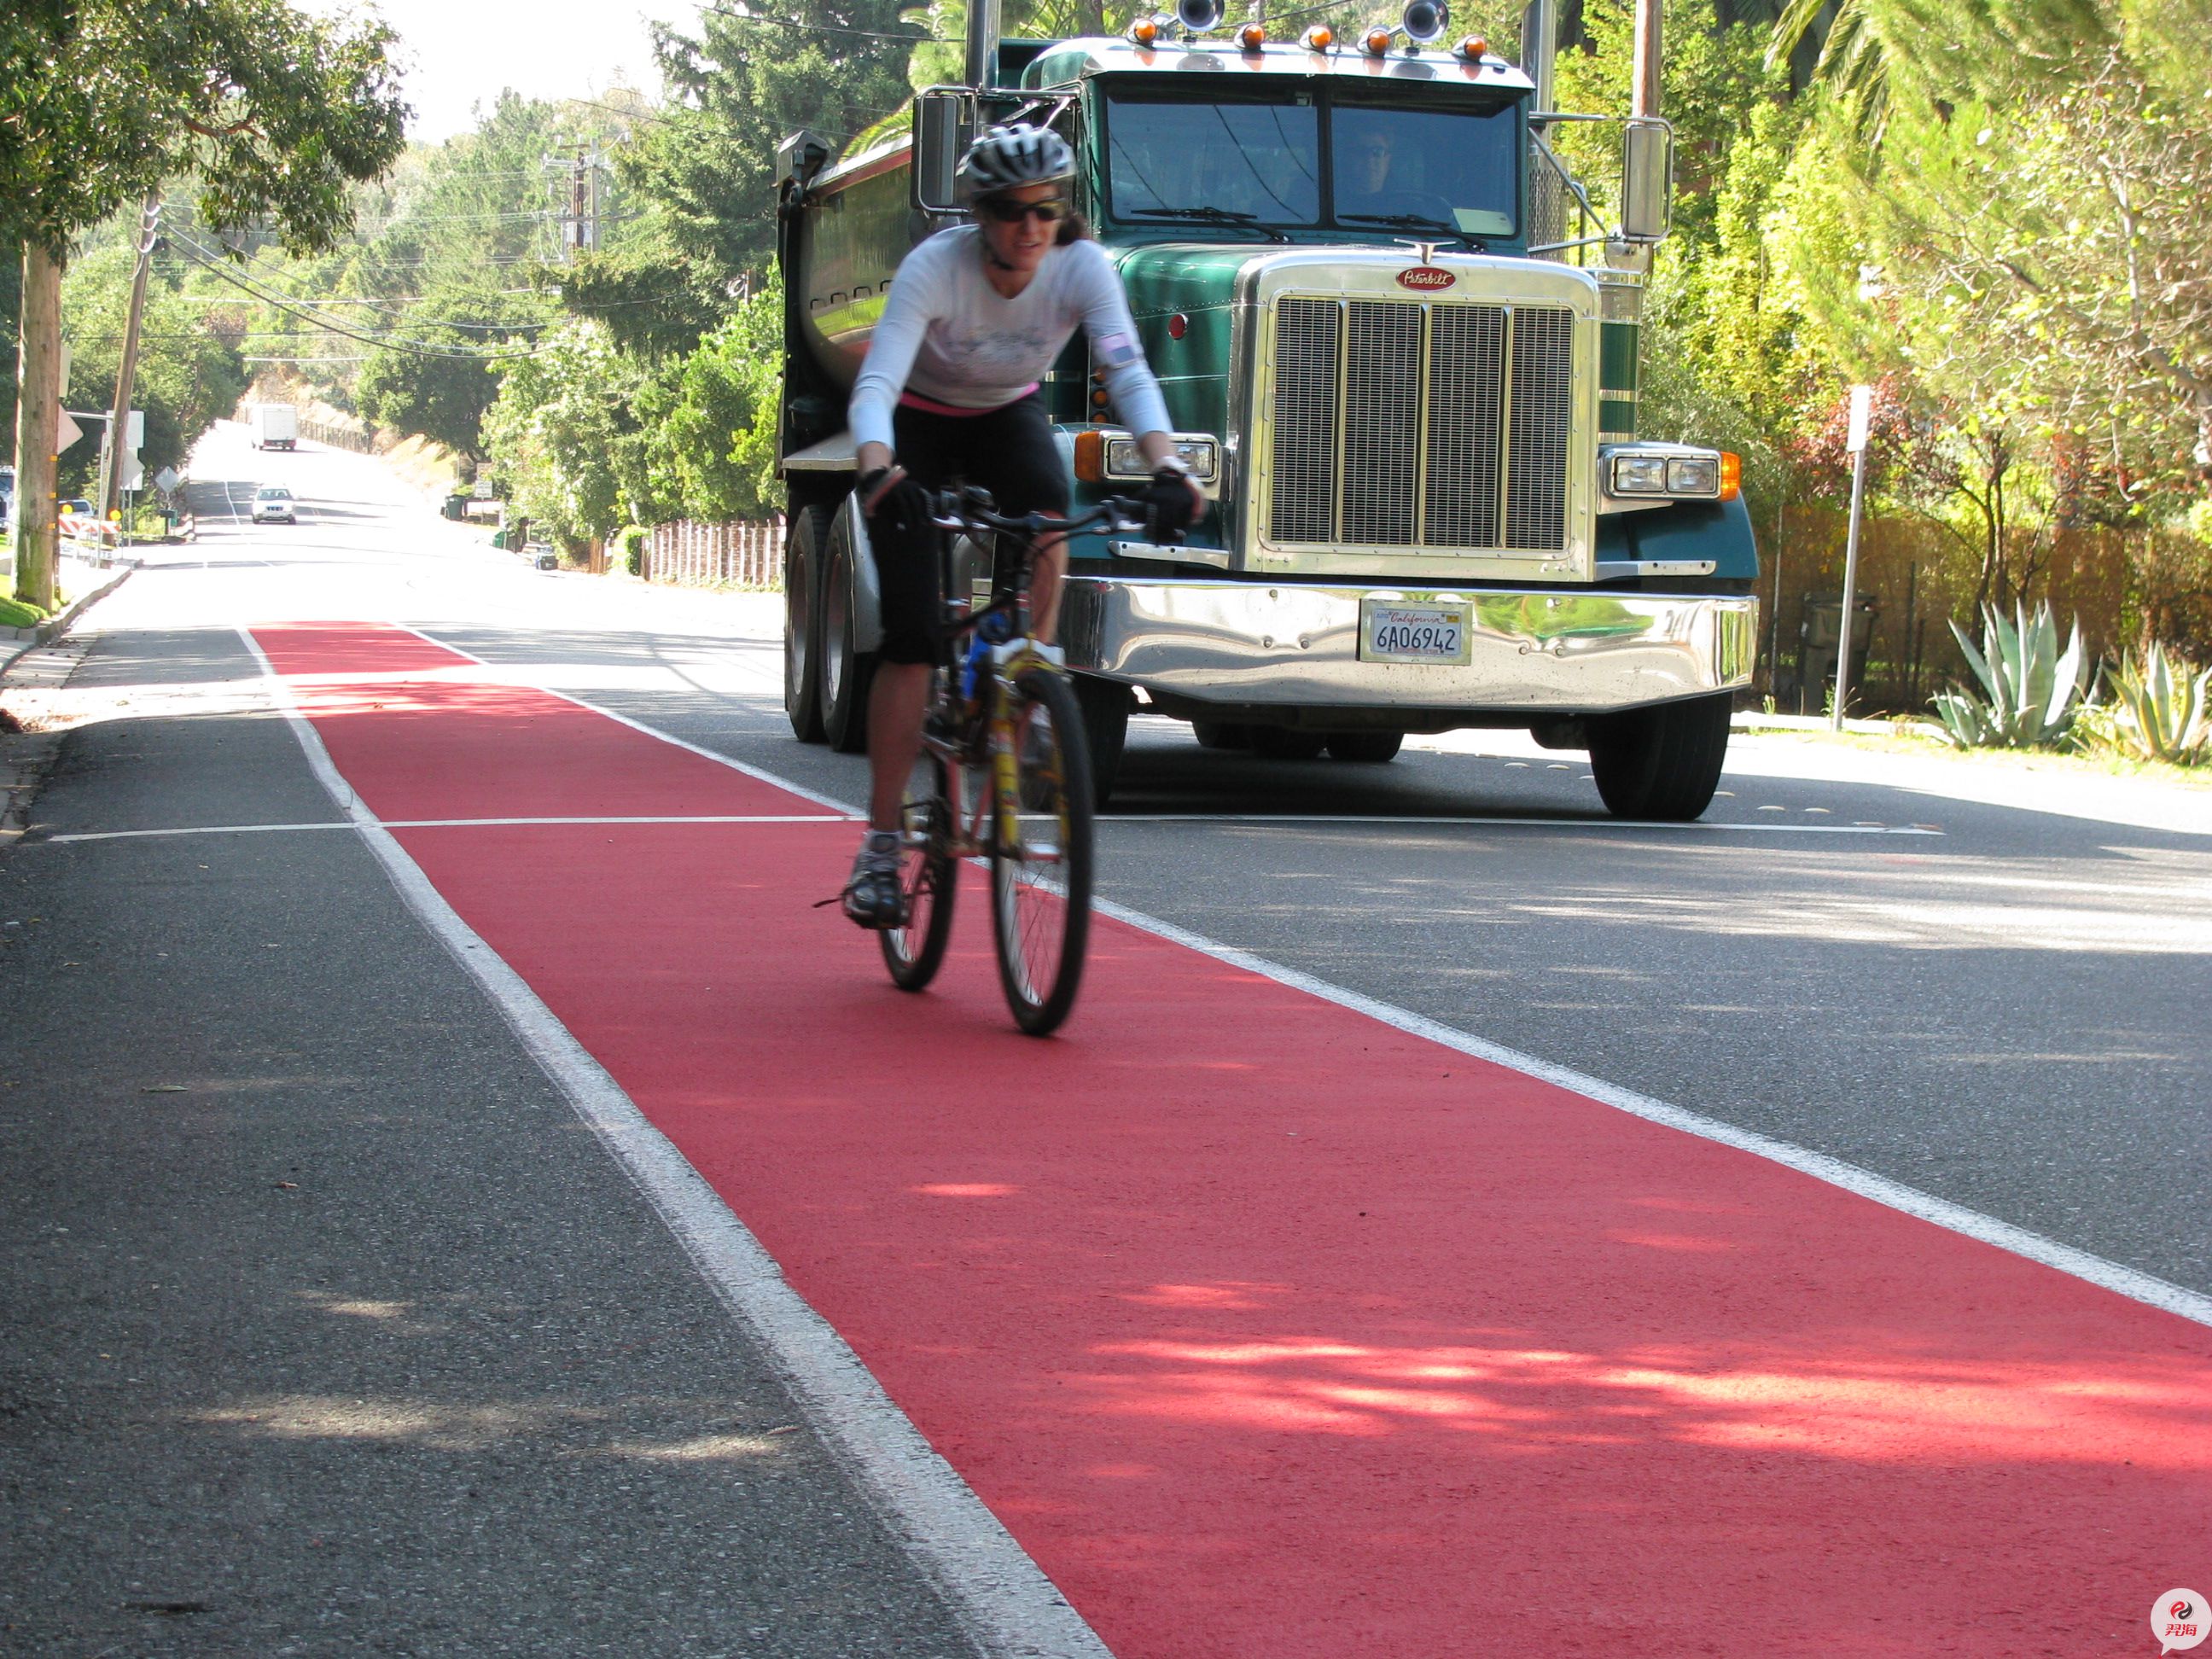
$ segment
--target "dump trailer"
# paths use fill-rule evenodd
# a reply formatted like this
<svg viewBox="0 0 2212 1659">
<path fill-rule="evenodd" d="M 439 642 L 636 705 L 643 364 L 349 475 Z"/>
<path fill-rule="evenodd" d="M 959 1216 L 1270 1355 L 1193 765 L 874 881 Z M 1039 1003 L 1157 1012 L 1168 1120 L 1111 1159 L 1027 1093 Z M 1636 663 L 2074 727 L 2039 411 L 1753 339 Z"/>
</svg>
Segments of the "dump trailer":
<svg viewBox="0 0 2212 1659">
<path fill-rule="evenodd" d="M 1141 18 L 1126 38 L 1002 40 L 990 6 L 975 0 L 966 84 L 919 94 L 908 131 L 841 159 L 815 134 L 793 132 L 779 149 L 780 248 L 787 310 L 779 471 L 788 491 L 785 698 L 796 732 L 850 750 L 861 746 L 876 605 L 845 407 L 902 254 L 957 216 L 951 201 L 953 163 L 979 125 L 1015 119 L 1053 126 L 1079 157 L 1073 202 L 1119 269 L 1184 457 L 1205 486 L 1210 510 L 1181 543 L 1094 533 L 1073 544 L 1060 632 L 1082 702 L 1102 798 L 1111 788 L 1133 706 L 1192 723 L 1201 744 L 1279 757 L 1387 761 L 1407 734 L 1470 727 L 1527 728 L 1547 747 L 1585 749 L 1607 806 L 1625 817 L 1694 818 L 1711 801 L 1724 756 L 1732 693 L 1749 682 L 1757 635 L 1756 552 L 1733 455 L 1637 435 L 1640 301 L 1654 243 L 1665 235 L 1673 139 L 1647 88 L 1621 134 L 1616 210 L 1603 220 L 1553 150 L 1548 53 L 1516 66 L 1475 39 L 1451 40 L 1439 0 L 1412 0 L 1401 27 L 1340 41 L 1322 28 L 1282 41 L 1250 24 L 1224 33 L 1213 0 L 1185 0 L 1177 21 Z M 1136 489 L 1148 471 L 1113 413 L 1079 332 L 1042 385 L 1079 504 Z M 1549 0 L 1536 0 L 1527 39 L 1550 40 Z M 1650 9 L 1650 85 L 1656 88 L 1656 9 Z"/>
<path fill-rule="evenodd" d="M 265 403 L 254 405 L 252 423 L 255 446 L 258 449 L 290 451 L 295 448 L 298 432 L 298 414 L 295 406 L 287 404 Z"/>
</svg>

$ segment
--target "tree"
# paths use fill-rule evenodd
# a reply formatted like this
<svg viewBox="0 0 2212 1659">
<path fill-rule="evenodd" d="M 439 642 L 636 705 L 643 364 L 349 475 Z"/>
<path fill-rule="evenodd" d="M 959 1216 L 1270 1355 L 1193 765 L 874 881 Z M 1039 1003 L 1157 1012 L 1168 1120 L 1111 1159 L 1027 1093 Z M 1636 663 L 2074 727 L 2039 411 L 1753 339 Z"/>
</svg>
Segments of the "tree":
<svg viewBox="0 0 2212 1659">
<path fill-rule="evenodd" d="M 36 0 L 11 6 L 0 30 L 0 240 L 23 246 L 16 593 L 44 609 L 53 605 L 52 416 L 57 398 L 60 270 L 77 235 L 166 181 L 191 172 L 198 179 L 198 212 L 213 228 L 241 232 L 264 217 L 275 221 L 289 244 L 310 250 L 331 246 L 349 223 L 349 182 L 376 176 L 401 152 L 404 112 L 387 52 L 394 35 L 380 22 L 336 24 L 310 18 L 281 0 Z"/>
<path fill-rule="evenodd" d="M 793 129 L 808 127 L 841 145 L 905 102 L 907 58 L 921 31 L 899 21 L 899 0 L 804 0 L 785 18 L 749 18 L 720 9 L 702 9 L 696 36 L 657 27 L 656 50 L 668 95 L 662 109 L 618 159 L 615 173 L 644 212 L 642 233 L 627 252 L 580 259 L 563 288 L 569 309 L 602 322 L 621 345 L 658 356 L 686 352 L 725 319 L 745 280 L 758 277 L 772 264 L 775 233 L 775 156 L 779 142 Z"/>
<path fill-rule="evenodd" d="M 708 520 L 765 517 L 781 509 L 775 474 L 784 298 L 780 282 L 750 299 L 686 359 L 673 380 L 641 400 L 640 415 L 654 434 L 653 470 L 657 497 L 674 504 L 684 516 Z"/>
</svg>

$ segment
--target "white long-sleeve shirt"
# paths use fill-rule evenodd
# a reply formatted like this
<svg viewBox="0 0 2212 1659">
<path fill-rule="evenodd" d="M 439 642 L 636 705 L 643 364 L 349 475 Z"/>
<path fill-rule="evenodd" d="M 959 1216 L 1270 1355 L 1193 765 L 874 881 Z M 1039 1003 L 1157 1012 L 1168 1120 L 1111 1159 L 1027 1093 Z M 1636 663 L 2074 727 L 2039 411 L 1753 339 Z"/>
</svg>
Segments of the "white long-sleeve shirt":
<svg viewBox="0 0 2212 1659">
<path fill-rule="evenodd" d="M 1080 325 L 1088 331 L 1094 359 L 1124 423 L 1137 434 L 1169 430 L 1165 405 L 1139 343 L 1121 283 L 1103 250 L 1088 239 L 1051 248 L 1027 286 L 1008 299 L 989 285 L 978 226 L 963 225 L 937 233 L 911 250 L 900 265 L 854 388 L 848 420 L 854 441 L 893 446 L 893 411 L 903 391 L 956 409 L 984 411 L 1013 403 L 1034 387 Z"/>
</svg>

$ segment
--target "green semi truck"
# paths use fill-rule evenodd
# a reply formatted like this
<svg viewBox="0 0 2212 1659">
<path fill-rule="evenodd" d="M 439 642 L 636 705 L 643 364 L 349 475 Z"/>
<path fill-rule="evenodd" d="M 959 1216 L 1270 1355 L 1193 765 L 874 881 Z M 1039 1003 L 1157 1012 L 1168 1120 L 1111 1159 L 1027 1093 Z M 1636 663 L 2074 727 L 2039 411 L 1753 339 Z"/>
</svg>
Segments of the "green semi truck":
<svg viewBox="0 0 2212 1659">
<path fill-rule="evenodd" d="M 1094 535 L 1073 546 L 1061 633 L 1083 704 L 1101 799 L 1111 789 L 1133 707 L 1191 722 L 1201 744 L 1276 757 L 1388 761 L 1408 732 L 1524 727 L 1546 746 L 1586 750 L 1604 802 L 1623 817 L 1694 818 L 1711 801 L 1725 751 L 1731 694 L 1749 681 L 1757 635 L 1756 553 L 1732 455 L 1637 437 L 1639 307 L 1652 246 L 1666 234 L 1672 136 L 1656 112 L 1656 0 L 1638 66 L 1639 113 L 1624 122 L 1615 223 L 1603 222 L 1557 156 L 1548 53 L 1511 65 L 1476 39 L 1449 40 L 1443 0 L 1412 0 L 1400 26 L 1337 40 L 1325 28 L 1277 41 L 1261 26 L 1222 27 L 1214 0 L 1184 0 L 1178 19 L 1140 19 L 1127 36 L 1044 42 L 1000 39 L 993 6 L 974 0 L 966 84 L 919 94 L 908 131 L 842 160 L 815 134 L 793 132 L 779 149 L 780 247 L 787 314 L 780 466 L 788 493 L 785 701 L 799 737 L 860 747 L 876 617 L 845 404 L 901 258 L 919 239 L 953 222 L 952 166 L 978 125 L 1020 118 L 1061 131 L 1079 157 L 1074 201 L 1119 268 L 1184 456 L 1205 483 L 1211 511 L 1180 544 Z M 1042 386 L 1080 503 L 1134 487 L 1147 471 L 1112 414 L 1079 334 Z M 1527 39 L 1550 40 L 1549 0 L 1535 0 Z"/>
</svg>

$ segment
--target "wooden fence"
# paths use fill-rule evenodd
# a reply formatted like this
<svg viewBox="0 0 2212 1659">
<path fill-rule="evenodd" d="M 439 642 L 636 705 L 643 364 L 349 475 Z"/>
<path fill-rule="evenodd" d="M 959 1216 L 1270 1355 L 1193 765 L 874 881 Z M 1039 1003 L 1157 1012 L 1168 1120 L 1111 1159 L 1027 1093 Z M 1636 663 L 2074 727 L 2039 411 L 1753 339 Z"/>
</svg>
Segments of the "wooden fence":
<svg viewBox="0 0 2212 1659">
<path fill-rule="evenodd" d="M 762 522 L 701 523 L 685 520 L 655 526 L 643 553 L 642 575 L 648 580 L 692 586 L 731 586 L 770 588 L 781 586 L 785 521 L 780 517 Z"/>
<path fill-rule="evenodd" d="M 2088 650 L 2115 658 L 2149 638 L 2160 638 L 2194 655 L 2204 651 L 2206 623 L 2212 618 L 2212 556 L 2182 538 L 2142 529 L 2080 528 L 2060 531 L 2032 550 L 2035 572 L 2031 598 L 2050 599 L 2063 634 L 2078 617 Z M 1973 598 L 1978 565 L 1976 550 L 1930 520 L 1869 517 L 1863 527 L 1858 587 L 1878 603 L 1864 682 L 1854 710 L 1924 711 L 1931 692 L 1971 677 L 1948 624 L 1952 617 L 1978 636 Z M 1820 712 L 1823 691 L 1803 683 L 1801 636 L 1808 597 L 1839 597 L 1847 525 L 1844 513 L 1814 507 L 1791 507 L 1777 538 L 1771 520 L 1759 523 L 1762 660 L 1758 689 L 1773 693 L 1786 709 Z"/>
</svg>

